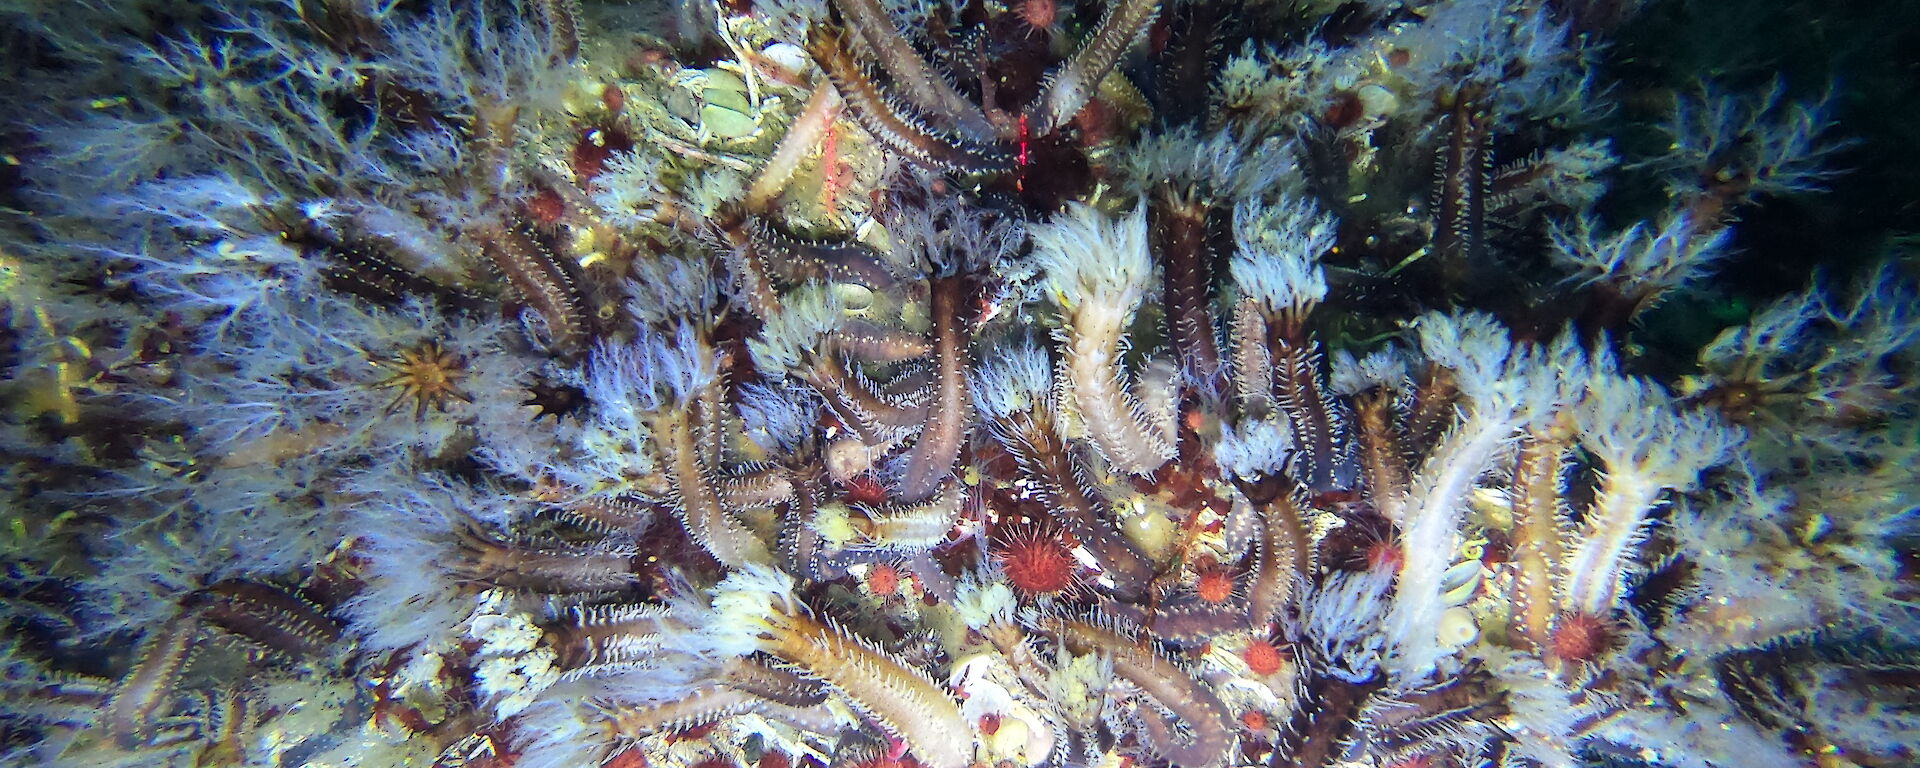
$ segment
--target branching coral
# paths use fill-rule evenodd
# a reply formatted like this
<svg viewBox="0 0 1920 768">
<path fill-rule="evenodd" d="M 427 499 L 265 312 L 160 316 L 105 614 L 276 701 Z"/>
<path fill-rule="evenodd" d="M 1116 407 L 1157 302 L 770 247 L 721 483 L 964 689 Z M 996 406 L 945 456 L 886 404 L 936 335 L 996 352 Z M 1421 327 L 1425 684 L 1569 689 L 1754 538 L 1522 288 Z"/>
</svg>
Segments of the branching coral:
<svg viewBox="0 0 1920 768">
<path fill-rule="evenodd" d="M 1629 164 L 1664 171 L 1673 204 L 1641 221 L 1598 204 L 1613 166 L 1593 4 L 1456 0 L 1352 3 L 1277 40 L 1258 23 L 1192 4 L 690 4 L 671 22 L 628 8 L 495 0 L 480 5 L 226 0 L 200 9 L 130 10 L 111 24 L 129 43 L 81 32 L 106 18 L 87 8 L 44 11 L 23 28 L 66 78 L 32 101 L 20 197 L 33 212 L 0 253 L 5 371 L 10 627 L 0 691 L 8 756 L 46 764 L 862 766 L 1565 766 L 1623 758 L 1680 766 L 1773 765 L 1843 753 L 1886 764 L 1910 758 L 1911 703 L 1879 691 L 1912 682 L 1912 487 L 1915 288 L 1896 261 L 1846 295 L 1821 287 L 1782 300 L 1701 349 L 1698 374 L 1682 378 L 1617 337 L 1627 319 L 1727 260 L 1735 208 L 1828 181 L 1824 112 L 1783 97 L 1681 99 L 1668 153 Z"/>
</svg>

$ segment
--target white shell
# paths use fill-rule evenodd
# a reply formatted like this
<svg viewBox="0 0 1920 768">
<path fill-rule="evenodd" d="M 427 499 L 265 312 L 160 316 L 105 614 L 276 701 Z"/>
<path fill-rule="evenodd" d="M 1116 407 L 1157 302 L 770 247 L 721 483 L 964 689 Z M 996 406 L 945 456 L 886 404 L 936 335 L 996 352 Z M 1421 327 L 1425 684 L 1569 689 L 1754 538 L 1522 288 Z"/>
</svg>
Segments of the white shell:
<svg viewBox="0 0 1920 768">
<path fill-rule="evenodd" d="M 725 106 L 710 103 L 701 109 L 701 124 L 711 135 L 725 139 L 735 139 L 753 135 L 759 128 L 759 124 L 753 117 Z"/>
<path fill-rule="evenodd" d="M 1389 116 L 1399 109 L 1399 99 L 1392 91 L 1381 85 L 1369 83 L 1360 87 L 1355 94 L 1365 114 L 1369 117 Z"/>
<path fill-rule="evenodd" d="M 796 45 L 782 42 L 768 46 L 760 52 L 765 58 L 797 76 L 805 76 L 813 67 L 811 57 L 807 55 L 803 49 Z"/>
<path fill-rule="evenodd" d="M 865 286 L 852 283 L 836 283 L 831 287 L 835 296 L 849 314 L 858 314 L 871 307 L 875 299 L 875 295 L 873 291 Z"/>
<path fill-rule="evenodd" d="M 1483 580 L 1483 568 L 1477 560 L 1468 560 L 1456 564 L 1448 569 L 1442 577 L 1443 602 L 1449 605 L 1460 605 L 1471 599 L 1477 591 Z"/>
<path fill-rule="evenodd" d="M 1448 648 L 1459 648 L 1474 642 L 1478 637 L 1477 623 L 1469 610 L 1463 607 L 1455 607 L 1447 610 L 1441 616 L 1436 629 L 1438 643 Z"/>
</svg>

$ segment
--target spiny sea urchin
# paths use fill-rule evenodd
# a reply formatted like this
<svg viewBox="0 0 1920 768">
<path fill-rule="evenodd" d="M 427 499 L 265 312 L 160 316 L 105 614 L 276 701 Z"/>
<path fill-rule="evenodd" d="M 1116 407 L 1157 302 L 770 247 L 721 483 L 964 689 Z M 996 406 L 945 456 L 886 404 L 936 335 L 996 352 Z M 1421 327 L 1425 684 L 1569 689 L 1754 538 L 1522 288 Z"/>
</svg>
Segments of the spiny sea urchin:
<svg viewBox="0 0 1920 768">
<path fill-rule="evenodd" d="M 1027 524 L 1003 529 L 993 543 L 993 557 L 1002 567 L 1011 585 L 1022 593 L 1031 596 L 1053 595 L 1068 591 L 1078 584 L 1077 563 L 1069 547 L 1058 532 Z"/>
</svg>

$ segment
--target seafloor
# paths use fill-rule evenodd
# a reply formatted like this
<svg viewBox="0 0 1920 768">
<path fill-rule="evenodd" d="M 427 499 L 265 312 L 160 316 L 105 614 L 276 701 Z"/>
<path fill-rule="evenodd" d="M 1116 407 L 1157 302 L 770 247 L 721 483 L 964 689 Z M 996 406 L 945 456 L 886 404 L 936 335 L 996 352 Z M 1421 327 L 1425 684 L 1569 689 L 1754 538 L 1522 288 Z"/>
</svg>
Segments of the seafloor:
<svg viewBox="0 0 1920 768">
<path fill-rule="evenodd" d="M 1846 768 L 1920 765 L 1920 409 L 1920 184 L 1920 5 L 1742 0 L 970 0 L 649 0 L 0 0 L 0 639 L 0 763 L 27 766 L 1175 768 Z"/>
</svg>

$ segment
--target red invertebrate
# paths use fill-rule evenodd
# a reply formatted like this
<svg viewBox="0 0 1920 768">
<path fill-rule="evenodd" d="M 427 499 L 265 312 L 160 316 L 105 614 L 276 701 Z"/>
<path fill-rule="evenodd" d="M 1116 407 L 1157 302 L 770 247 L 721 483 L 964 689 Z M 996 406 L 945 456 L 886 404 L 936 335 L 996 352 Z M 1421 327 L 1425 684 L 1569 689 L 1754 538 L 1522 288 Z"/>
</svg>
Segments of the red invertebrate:
<svg viewBox="0 0 1920 768">
<path fill-rule="evenodd" d="M 1051 532 L 1039 526 L 1029 525 L 1004 530 L 994 541 L 993 558 L 1002 565 L 1010 583 L 1017 589 L 1028 596 L 1052 595 L 1066 592 L 1077 585 L 1079 566 L 1070 549 L 1057 532 Z"/>
<path fill-rule="evenodd" d="M 545 227 L 557 224 L 566 216 L 566 203 L 557 191 L 541 185 L 527 200 L 525 206 L 528 214 L 537 225 Z"/>
<path fill-rule="evenodd" d="M 873 594 L 884 597 L 894 595 L 899 589 L 902 577 L 897 567 L 889 563 L 880 563 L 872 566 L 869 570 L 867 576 L 867 587 Z"/>
<path fill-rule="evenodd" d="M 1034 31 L 1045 32 L 1054 26 L 1058 17 L 1058 0 L 1021 0 L 1015 6 L 1014 13 Z"/>
<path fill-rule="evenodd" d="M 1217 604 L 1226 602 L 1237 593 L 1237 584 L 1233 575 L 1224 569 L 1212 568 L 1201 573 L 1195 587 L 1195 594 L 1203 601 Z"/>
<path fill-rule="evenodd" d="M 1249 642 L 1241 657 L 1256 675 L 1267 676 L 1278 673 L 1284 667 L 1284 658 L 1281 652 L 1272 641 L 1265 638 L 1255 638 Z"/>
<path fill-rule="evenodd" d="M 604 172 L 606 163 L 619 153 L 632 151 L 635 145 L 633 139 L 624 131 L 618 128 L 585 128 L 575 143 L 570 160 L 570 166 L 578 180 L 584 185 Z"/>
<path fill-rule="evenodd" d="M 1264 713 L 1257 710 L 1251 710 L 1242 714 L 1240 719 L 1242 724 L 1248 731 L 1256 733 L 1265 731 L 1270 725 L 1268 716 Z"/>
<path fill-rule="evenodd" d="M 1551 635 L 1551 649 L 1554 656 L 1562 660 L 1579 663 L 1593 661 L 1612 646 L 1614 631 L 1606 618 L 1576 613 L 1564 613 L 1559 616 Z"/>
<path fill-rule="evenodd" d="M 845 497 L 849 502 L 868 505 L 880 504 L 886 500 L 888 496 L 885 484 L 868 472 L 850 478 L 845 485 Z"/>
</svg>

